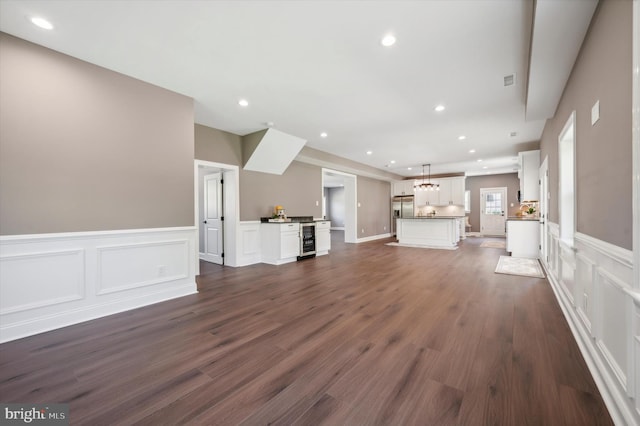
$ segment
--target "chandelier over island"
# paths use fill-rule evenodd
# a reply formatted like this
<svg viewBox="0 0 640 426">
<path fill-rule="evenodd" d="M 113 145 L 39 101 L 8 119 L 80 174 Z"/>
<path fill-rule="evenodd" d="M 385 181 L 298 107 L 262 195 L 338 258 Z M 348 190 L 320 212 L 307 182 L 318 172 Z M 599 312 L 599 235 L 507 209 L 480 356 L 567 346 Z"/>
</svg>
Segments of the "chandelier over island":
<svg viewBox="0 0 640 426">
<path fill-rule="evenodd" d="M 435 190 L 439 192 L 440 188 L 439 184 L 433 183 L 431 183 L 430 178 L 430 164 L 423 164 L 422 167 L 422 182 L 419 184 L 414 185 L 414 191 L 433 191 Z M 425 166 L 429 166 L 429 171 L 428 180 L 425 184 L 425 175 L 424 170 Z"/>
</svg>

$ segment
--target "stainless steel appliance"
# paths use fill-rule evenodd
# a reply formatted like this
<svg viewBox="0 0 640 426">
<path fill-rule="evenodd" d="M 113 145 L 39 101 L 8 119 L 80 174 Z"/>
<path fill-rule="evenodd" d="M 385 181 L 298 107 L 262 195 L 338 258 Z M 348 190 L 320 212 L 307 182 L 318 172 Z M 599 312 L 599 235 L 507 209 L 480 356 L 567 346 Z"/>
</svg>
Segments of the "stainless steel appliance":
<svg viewBox="0 0 640 426">
<path fill-rule="evenodd" d="M 414 196 L 410 195 L 411 196 L 395 196 L 392 201 L 393 217 L 392 229 L 392 233 L 396 234 L 396 220 L 399 218 L 414 218 Z"/>
<path fill-rule="evenodd" d="M 315 222 L 300 222 L 300 255 L 298 256 L 298 260 L 310 257 L 315 257 L 316 253 L 315 236 Z"/>
</svg>

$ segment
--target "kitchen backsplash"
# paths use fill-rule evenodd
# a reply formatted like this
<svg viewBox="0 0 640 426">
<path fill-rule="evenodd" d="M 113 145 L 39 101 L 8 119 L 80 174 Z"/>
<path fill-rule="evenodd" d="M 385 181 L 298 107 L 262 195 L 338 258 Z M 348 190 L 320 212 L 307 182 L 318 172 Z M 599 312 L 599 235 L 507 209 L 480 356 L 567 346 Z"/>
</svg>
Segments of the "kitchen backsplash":
<svg viewBox="0 0 640 426">
<path fill-rule="evenodd" d="M 465 216 L 464 206 L 449 205 L 451 206 L 421 206 L 417 208 L 416 212 L 416 216 L 428 216 L 431 212 L 435 211 L 436 216 Z"/>
</svg>

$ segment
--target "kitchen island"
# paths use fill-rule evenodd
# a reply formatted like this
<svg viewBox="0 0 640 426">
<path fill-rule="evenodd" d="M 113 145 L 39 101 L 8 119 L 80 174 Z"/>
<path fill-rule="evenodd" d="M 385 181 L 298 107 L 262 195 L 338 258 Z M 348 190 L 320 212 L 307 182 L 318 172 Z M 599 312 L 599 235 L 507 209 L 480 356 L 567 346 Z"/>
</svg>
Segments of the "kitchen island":
<svg viewBox="0 0 640 426">
<path fill-rule="evenodd" d="M 396 236 L 400 245 L 428 247 L 450 249 L 456 249 L 460 236 L 460 222 L 463 218 L 450 216 L 428 217 L 402 218 L 397 219 L 397 223 Z"/>
</svg>

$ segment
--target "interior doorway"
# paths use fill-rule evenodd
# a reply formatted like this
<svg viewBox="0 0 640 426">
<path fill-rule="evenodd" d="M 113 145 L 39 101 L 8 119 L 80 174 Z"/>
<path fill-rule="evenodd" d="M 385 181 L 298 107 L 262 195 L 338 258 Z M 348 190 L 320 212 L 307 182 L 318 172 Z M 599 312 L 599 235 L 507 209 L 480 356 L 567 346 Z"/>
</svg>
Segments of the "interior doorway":
<svg viewBox="0 0 640 426">
<path fill-rule="evenodd" d="M 206 261 L 220 265 L 224 264 L 224 206 L 223 201 L 224 183 L 222 171 L 216 171 L 212 173 L 208 173 L 203 176 L 203 194 L 201 226 L 203 228 L 202 239 L 200 253 L 200 259 Z M 200 170 L 207 172 L 207 167 Z"/>
<path fill-rule="evenodd" d="M 198 239 L 195 248 L 197 252 L 196 258 L 204 261 L 232 266 L 236 266 L 237 262 L 236 247 L 237 247 L 235 235 L 239 220 L 239 198 L 238 194 L 239 182 L 239 172 L 237 166 L 199 160 L 194 161 L 194 180 L 195 202 L 194 213 Z M 199 275 L 199 262 L 195 271 Z"/>
<path fill-rule="evenodd" d="M 506 236 L 506 218 L 505 213 L 506 209 L 507 191 L 507 187 L 501 187 L 497 188 L 480 188 L 481 198 L 480 227 L 480 231 L 483 236 Z"/>
<path fill-rule="evenodd" d="M 322 173 L 323 204 L 322 209 L 323 214 L 327 220 L 332 220 L 331 215 L 334 214 L 336 218 L 332 222 L 331 227 L 340 230 L 344 230 L 344 241 L 348 243 L 357 243 L 357 181 L 355 175 L 323 168 Z"/>
</svg>

